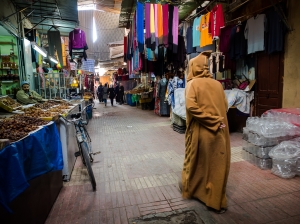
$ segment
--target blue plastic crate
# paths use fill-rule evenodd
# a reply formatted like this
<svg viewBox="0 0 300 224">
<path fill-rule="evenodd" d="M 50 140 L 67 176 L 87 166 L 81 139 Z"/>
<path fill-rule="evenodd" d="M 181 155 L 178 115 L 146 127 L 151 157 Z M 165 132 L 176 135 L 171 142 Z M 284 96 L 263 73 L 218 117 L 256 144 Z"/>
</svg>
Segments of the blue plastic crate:
<svg viewBox="0 0 300 224">
<path fill-rule="evenodd" d="M 126 95 L 127 99 L 127 104 L 131 106 L 136 106 L 136 102 L 133 103 L 132 100 L 132 94 L 128 94 Z"/>
</svg>

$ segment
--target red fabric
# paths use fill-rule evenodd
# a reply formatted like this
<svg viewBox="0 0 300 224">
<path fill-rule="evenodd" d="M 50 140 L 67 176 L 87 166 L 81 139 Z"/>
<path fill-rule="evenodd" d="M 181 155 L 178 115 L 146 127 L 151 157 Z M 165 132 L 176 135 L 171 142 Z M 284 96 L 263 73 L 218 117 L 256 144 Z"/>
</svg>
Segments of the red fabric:
<svg viewBox="0 0 300 224">
<path fill-rule="evenodd" d="M 224 22 L 224 18 L 222 6 L 221 4 L 217 4 L 212 10 L 210 15 L 208 31 L 212 36 L 212 38 L 218 38 L 220 35 L 220 29 L 225 26 Z"/>
<path fill-rule="evenodd" d="M 127 55 L 127 36 L 124 36 L 124 55 Z"/>
<path fill-rule="evenodd" d="M 162 4 L 163 18 L 163 42 L 166 47 L 168 44 L 168 31 L 169 33 L 168 26 L 168 6 L 169 6 L 168 4 L 164 4 L 163 6 Z"/>
<path fill-rule="evenodd" d="M 122 75 L 123 71 L 122 68 L 118 68 L 118 75 Z"/>
<path fill-rule="evenodd" d="M 85 75 L 85 87 L 88 88 L 88 77 L 89 76 Z"/>
</svg>

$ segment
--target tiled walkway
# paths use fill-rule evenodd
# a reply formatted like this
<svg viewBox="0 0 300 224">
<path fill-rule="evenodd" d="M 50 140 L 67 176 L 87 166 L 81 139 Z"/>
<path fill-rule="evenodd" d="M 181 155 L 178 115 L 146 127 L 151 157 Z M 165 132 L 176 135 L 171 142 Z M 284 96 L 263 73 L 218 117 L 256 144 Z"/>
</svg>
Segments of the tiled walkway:
<svg viewBox="0 0 300 224">
<path fill-rule="evenodd" d="M 203 213 L 200 218 L 206 223 L 300 223 L 300 177 L 288 180 L 282 179 L 273 175 L 268 171 L 261 170 L 241 159 L 242 144 L 241 135 L 237 133 L 231 134 L 232 161 L 227 190 L 228 200 L 228 210 L 225 214 L 219 215 L 207 210 L 201 203 L 195 200 L 183 200 L 177 188 L 177 181 L 181 174 L 184 155 L 184 135 L 173 131 L 171 127 L 169 118 L 154 115 L 152 111 L 146 111 L 125 105 L 105 108 L 103 104 L 96 104 L 97 108 L 94 112 L 94 119 L 87 125 L 93 141 L 92 145 L 94 151 L 102 151 L 94 159 L 93 168 L 97 183 L 97 191 L 93 192 L 85 169 L 79 158 L 76 162 L 70 182 L 65 183 L 49 216 L 46 223 L 132 223 L 132 218 L 143 217 L 153 217 L 157 213 L 167 215 L 180 212 L 187 209 L 202 208 Z"/>
</svg>

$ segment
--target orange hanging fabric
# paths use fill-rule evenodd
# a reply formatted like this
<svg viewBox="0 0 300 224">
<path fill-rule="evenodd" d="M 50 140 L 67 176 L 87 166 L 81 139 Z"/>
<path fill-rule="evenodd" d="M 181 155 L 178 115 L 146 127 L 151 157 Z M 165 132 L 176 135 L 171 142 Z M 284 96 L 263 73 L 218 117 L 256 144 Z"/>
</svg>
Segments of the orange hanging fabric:
<svg viewBox="0 0 300 224">
<path fill-rule="evenodd" d="M 163 43 L 163 17 L 162 6 L 163 5 L 159 4 L 157 6 L 158 17 L 157 15 L 158 23 L 158 37 L 159 45 L 162 45 Z"/>
</svg>

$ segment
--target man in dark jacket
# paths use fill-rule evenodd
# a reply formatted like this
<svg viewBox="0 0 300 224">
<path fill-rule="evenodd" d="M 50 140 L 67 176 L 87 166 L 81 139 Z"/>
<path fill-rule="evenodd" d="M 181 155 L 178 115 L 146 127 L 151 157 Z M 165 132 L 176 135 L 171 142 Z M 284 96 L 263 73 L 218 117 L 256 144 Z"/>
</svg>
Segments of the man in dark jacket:
<svg viewBox="0 0 300 224">
<path fill-rule="evenodd" d="M 120 103 L 119 89 L 119 85 L 118 82 L 114 90 L 116 97 L 116 102 L 119 103 Z"/>
<path fill-rule="evenodd" d="M 118 96 L 119 95 L 120 104 L 122 105 L 124 102 L 124 87 L 122 83 L 120 83 L 119 92 Z"/>
<path fill-rule="evenodd" d="M 101 82 L 100 85 L 99 85 L 97 90 L 97 94 L 99 101 L 99 103 L 103 102 L 103 87 Z"/>
</svg>

